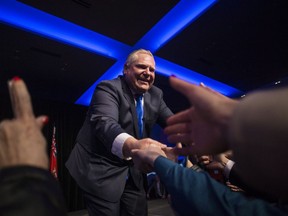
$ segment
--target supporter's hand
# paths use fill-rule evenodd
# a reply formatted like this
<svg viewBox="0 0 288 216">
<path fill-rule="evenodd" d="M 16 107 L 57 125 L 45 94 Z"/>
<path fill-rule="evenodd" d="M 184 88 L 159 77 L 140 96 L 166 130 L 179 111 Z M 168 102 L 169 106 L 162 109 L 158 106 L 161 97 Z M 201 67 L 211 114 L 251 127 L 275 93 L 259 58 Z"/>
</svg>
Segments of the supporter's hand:
<svg viewBox="0 0 288 216">
<path fill-rule="evenodd" d="M 182 144 L 181 143 L 177 143 L 174 148 L 170 147 L 165 147 L 161 149 L 164 151 L 164 152 L 167 158 L 175 162 L 179 161 L 178 160 L 178 157 L 179 155 L 175 153 L 174 149 L 177 148 L 182 148 Z"/>
<path fill-rule="evenodd" d="M 148 147 L 140 149 L 133 149 L 132 152 L 132 156 L 135 166 L 143 172 L 151 172 L 153 169 L 153 165 L 156 158 L 161 155 L 177 163 L 178 155 L 174 153 L 174 148 L 170 147 L 168 147 L 165 145 L 154 144 L 150 144 Z M 182 147 L 181 143 L 177 143 L 175 147 L 176 148 L 180 148 Z"/>
<path fill-rule="evenodd" d="M 14 119 L 8 120 L 3 120 L 0 124 L 0 168 L 23 165 L 28 165 L 48 169 L 48 159 L 46 141 L 41 131 L 44 124 L 48 122 L 48 116 L 42 116 L 35 118 L 33 111 L 29 93 L 24 82 L 16 76 L 14 79 L 9 82 L 9 89 L 12 106 L 14 115 Z"/>
<path fill-rule="evenodd" d="M 157 146 L 161 149 L 167 147 L 167 146 L 157 141 L 150 138 L 146 138 L 138 140 L 133 137 L 129 137 L 125 142 L 123 146 L 123 155 L 126 157 L 131 157 L 132 151 L 132 150 L 137 149 L 143 149 L 141 150 L 147 149 L 150 145 Z"/>
<path fill-rule="evenodd" d="M 200 165 L 202 166 L 206 166 L 212 162 L 213 158 L 211 155 L 201 155 L 203 156 L 198 156 L 197 158 Z"/>
<path fill-rule="evenodd" d="M 151 144 L 150 146 L 145 149 L 136 149 L 132 150 L 132 156 L 134 164 L 138 169 L 145 173 L 151 172 L 153 169 L 153 164 L 157 157 L 162 156 L 167 157 L 164 151 L 157 145 Z"/>
<path fill-rule="evenodd" d="M 189 100 L 191 104 L 191 108 L 171 116 L 167 121 L 167 126 L 164 131 L 168 136 L 168 140 L 173 143 L 181 142 L 186 144 L 187 146 L 175 149 L 178 154 L 183 155 L 196 154 L 200 155 L 221 153 L 229 148 L 226 135 L 228 130 L 228 125 L 232 115 L 238 103 L 238 101 L 230 99 L 218 93 L 216 93 L 210 89 L 202 85 L 200 86 L 190 84 L 174 77 L 170 77 L 171 86 L 186 96 Z"/>
<path fill-rule="evenodd" d="M 230 188 L 231 191 L 238 192 L 246 192 L 237 186 L 232 184 L 228 181 L 227 183 L 226 181 L 226 185 Z"/>
</svg>

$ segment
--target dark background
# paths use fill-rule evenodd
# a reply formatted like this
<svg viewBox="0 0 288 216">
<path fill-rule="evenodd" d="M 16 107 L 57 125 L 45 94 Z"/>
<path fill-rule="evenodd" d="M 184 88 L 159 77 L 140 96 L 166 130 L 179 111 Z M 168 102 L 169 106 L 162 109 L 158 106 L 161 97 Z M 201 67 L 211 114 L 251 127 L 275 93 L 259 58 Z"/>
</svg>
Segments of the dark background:
<svg viewBox="0 0 288 216">
<path fill-rule="evenodd" d="M 273 87 L 275 82 L 281 80 L 278 86 L 287 85 L 288 69 L 288 4 L 286 0 L 220 0 L 181 32 L 157 51 L 155 55 L 162 58 L 232 86 L 246 93 L 257 89 Z M 83 122 L 87 107 L 74 104 L 77 99 L 104 73 L 114 64 L 115 60 L 71 46 L 1 23 L 0 24 L 0 119 L 12 117 L 6 81 L 16 75 L 24 79 L 31 93 L 36 114 L 48 114 L 50 118 L 50 124 L 43 129 L 49 146 L 51 142 L 53 125 L 56 125 L 56 138 L 58 149 L 59 180 L 63 188 L 69 211 L 83 208 L 81 194 L 65 168 L 64 164 L 73 146 L 76 135 Z M 58 0 L 20 0 L 24 3 L 119 41 L 128 45 L 132 46 L 180 1 L 174 0 Z M 188 105 L 185 98 L 170 88 L 167 76 L 156 75 L 156 85 L 164 91 L 164 98 L 170 108 L 175 112 L 185 109 Z M 164 139 L 160 133 L 156 132 L 159 139 Z"/>
</svg>

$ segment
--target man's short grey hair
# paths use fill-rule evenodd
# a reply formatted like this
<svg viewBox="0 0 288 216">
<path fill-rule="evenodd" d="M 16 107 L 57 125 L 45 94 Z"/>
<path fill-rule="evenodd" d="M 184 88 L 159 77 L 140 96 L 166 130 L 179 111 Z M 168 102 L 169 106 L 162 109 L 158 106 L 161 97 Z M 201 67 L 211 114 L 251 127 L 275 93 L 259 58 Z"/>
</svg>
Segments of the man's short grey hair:
<svg viewBox="0 0 288 216">
<path fill-rule="evenodd" d="M 128 68 L 131 64 L 137 60 L 138 56 L 139 53 L 143 54 L 147 54 L 153 57 L 154 58 L 153 54 L 148 50 L 142 49 L 137 49 L 139 50 L 135 50 L 129 54 L 126 60 L 124 65 L 124 69 Z"/>
</svg>

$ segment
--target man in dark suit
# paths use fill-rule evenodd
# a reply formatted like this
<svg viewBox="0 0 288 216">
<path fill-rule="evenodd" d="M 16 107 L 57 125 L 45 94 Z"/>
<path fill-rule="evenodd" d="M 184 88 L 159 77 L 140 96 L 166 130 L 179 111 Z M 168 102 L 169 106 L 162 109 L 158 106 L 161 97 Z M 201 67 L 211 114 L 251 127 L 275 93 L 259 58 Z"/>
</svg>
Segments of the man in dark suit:
<svg viewBox="0 0 288 216">
<path fill-rule="evenodd" d="M 162 147 L 166 146 L 158 142 L 149 138 L 153 125 L 157 123 L 164 128 L 167 118 L 173 114 L 163 100 L 163 94 L 161 90 L 153 85 L 155 78 L 155 63 L 153 55 L 147 50 L 140 49 L 133 52 L 129 55 L 125 63 L 123 71 L 124 75 L 112 80 L 101 82 L 96 88 L 84 123 L 78 135 L 75 146 L 66 164 L 66 166 L 78 185 L 83 189 L 85 202 L 90 215 L 147 215 L 147 209 L 146 194 L 144 189 L 145 175 L 135 168 L 131 156 L 133 149 L 144 149 L 153 144 Z M 136 107 L 136 98 L 143 96 L 142 104 L 144 108 L 144 113 L 140 120 L 143 124 L 142 131 L 138 121 Z"/>
</svg>

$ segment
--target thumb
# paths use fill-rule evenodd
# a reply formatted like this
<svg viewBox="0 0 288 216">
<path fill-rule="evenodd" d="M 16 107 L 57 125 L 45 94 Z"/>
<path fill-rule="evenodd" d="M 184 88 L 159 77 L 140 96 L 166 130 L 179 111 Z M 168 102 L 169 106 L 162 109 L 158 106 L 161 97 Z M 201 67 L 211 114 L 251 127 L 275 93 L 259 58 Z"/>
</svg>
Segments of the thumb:
<svg viewBox="0 0 288 216">
<path fill-rule="evenodd" d="M 170 83 L 173 88 L 177 91 L 178 91 L 187 97 L 191 105 L 195 105 L 202 106 L 206 107 L 212 100 L 215 96 L 219 97 L 220 93 L 219 95 L 214 92 L 211 91 L 213 90 L 207 90 L 207 87 L 204 88 L 202 85 L 200 86 L 193 84 L 187 82 L 182 80 L 175 77 L 170 77 Z"/>
<path fill-rule="evenodd" d="M 189 83 L 187 82 L 172 76 L 170 78 L 170 84 L 174 89 L 178 91 L 184 95 L 187 95 L 187 93 L 192 92 L 190 91 L 194 89 L 198 86 Z"/>
</svg>

